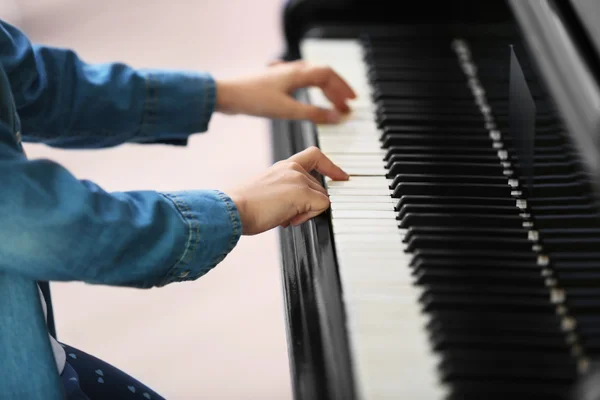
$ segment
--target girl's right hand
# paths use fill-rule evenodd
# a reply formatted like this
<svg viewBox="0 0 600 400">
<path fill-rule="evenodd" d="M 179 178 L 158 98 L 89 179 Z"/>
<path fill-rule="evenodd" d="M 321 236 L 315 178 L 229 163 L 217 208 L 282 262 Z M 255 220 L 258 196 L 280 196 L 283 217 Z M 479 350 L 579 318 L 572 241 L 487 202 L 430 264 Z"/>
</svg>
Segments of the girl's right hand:
<svg viewBox="0 0 600 400">
<path fill-rule="evenodd" d="M 278 226 L 286 227 L 290 224 L 296 226 L 320 214 L 329 208 L 330 202 L 326 190 L 310 173 L 314 170 L 335 180 L 348 180 L 349 176 L 324 155 L 317 147 L 311 147 L 283 161 L 277 162 L 263 173 L 246 183 L 226 192 L 236 205 L 240 216 L 244 235 L 253 235 L 264 232 Z"/>
</svg>

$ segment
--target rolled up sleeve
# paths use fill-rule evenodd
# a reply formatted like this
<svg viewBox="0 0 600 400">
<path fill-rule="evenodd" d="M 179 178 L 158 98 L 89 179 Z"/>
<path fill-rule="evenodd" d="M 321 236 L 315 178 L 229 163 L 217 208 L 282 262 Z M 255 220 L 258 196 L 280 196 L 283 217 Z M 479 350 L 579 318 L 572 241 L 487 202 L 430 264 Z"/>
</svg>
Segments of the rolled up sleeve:
<svg viewBox="0 0 600 400">
<path fill-rule="evenodd" d="M 210 73 L 180 70 L 137 69 L 121 62 L 101 63 L 86 63 L 73 50 L 30 43 L 29 39 L 15 27 L 0 21 L 0 63 L 8 78 L 21 123 L 23 141 L 37 142 L 60 148 L 106 148 L 129 142 L 144 143 L 167 141 L 184 141 L 192 134 L 206 131 L 215 107 L 216 91 L 215 82 Z"/>
<path fill-rule="evenodd" d="M 241 223 L 238 211 L 233 201 L 225 194 L 219 191 L 189 191 L 183 192 L 162 193 L 166 198 L 172 201 L 187 225 L 188 233 L 185 248 L 181 256 L 167 274 L 165 282 L 170 282 L 197 278 L 205 274 L 224 259 L 235 247 L 241 235 Z"/>
<path fill-rule="evenodd" d="M 139 133 L 132 141 L 142 142 L 147 141 L 177 139 L 187 138 L 190 132 L 206 132 L 215 108 L 216 96 L 216 84 L 212 76 L 206 73 L 186 72 L 172 72 L 145 70 L 141 70 L 140 74 L 145 78 L 145 99 L 142 114 L 142 120 Z"/>
<path fill-rule="evenodd" d="M 5 124 L 0 123 L 0 219 L 0 273 L 18 274 L 39 281 L 83 281 L 88 283 L 145 288 L 163 286 L 172 282 L 197 279 L 223 260 L 238 242 L 241 232 L 239 213 L 233 201 L 224 193 L 214 190 L 189 191 L 162 193 L 151 191 L 108 192 L 93 182 L 77 179 L 62 166 L 49 160 L 27 160 L 14 146 L 10 146 L 13 137 Z"/>
</svg>

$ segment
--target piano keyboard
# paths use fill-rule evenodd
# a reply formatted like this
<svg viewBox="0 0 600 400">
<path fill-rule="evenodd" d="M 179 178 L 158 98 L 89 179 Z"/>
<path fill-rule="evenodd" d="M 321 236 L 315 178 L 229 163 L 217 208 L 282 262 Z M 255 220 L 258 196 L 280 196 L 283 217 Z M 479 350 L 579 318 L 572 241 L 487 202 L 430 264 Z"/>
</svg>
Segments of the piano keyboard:
<svg viewBox="0 0 600 400">
<path fill-rule="evenodd" d="M 331 201 L 331 220 L 356 389 L 359 399 L 452 399 L 565 398 L 571 383 L 589 365 L 586 351 L 599 344 L 593 337 L 600 322 L 588 312 L 600 304 L 583 282 L 587 279 L 598 282 L 591 269 L 600 259 L 600 226 L 595 204 L 569 143 L 564 139 L 560 122 L 538 86 L 529 82 L 537 106 L 534 192 L 528 190 L 508 127 L 507 57 L 508 47 L 501 43 L 422 38 L 421 44 L 396 38 L 353 40 L 314 39 L 301 42 L 301 58 L 312 63 L 331 65 L 355 90 L 359 97 L 350 103 L 353 113 L 340 125 L 315 127 L 319 149 L 352 176 L 348 182 L 325 181 Z M 317 88 L 307 91 L 312 105 L 332 106 Z M 576 297 L 570 304 L 565 296 L 572 291 Z M 588 330 L 580 329 L 582 320 Z"/>
<path fill-rule="evenodd" d="M 430 349 L 423 331 L 426 322 L 417 305 L 420 294 L 419 288 L 414 286 L 409 265 L 410 259 L 401 245 L 405 230 L 399 229 L 387 172 L 383 160 L 386 154 L 379 140 L 381 133 L 376 123 L 375 106 L 371 99 L 371 89 L 359 41 L 317 40 L 305 40 L 301 45 L 302 58 L 312 63 L 330 65 L 351 85 L 357 94 L 357 99 L 352 103 L 353 115 L 340 125 L 317 127 L 317 136 L 320 149 L 351 176 L 350 181 L 326 182 L 331 201 L 332 225 L 346 312 L 355 379 L 361 399 L 439 399 L 443 392 L 435 373 L 436 360 Z M 330 107 L 329 103 L 320 91 L 310 89 L 310 103 Z"/>
</svg>

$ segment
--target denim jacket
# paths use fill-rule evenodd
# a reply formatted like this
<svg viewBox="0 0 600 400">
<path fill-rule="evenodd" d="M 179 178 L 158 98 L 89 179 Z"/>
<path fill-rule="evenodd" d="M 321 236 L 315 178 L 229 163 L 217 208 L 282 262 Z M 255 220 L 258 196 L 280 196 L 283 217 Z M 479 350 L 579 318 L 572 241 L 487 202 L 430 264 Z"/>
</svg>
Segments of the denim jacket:
<svg viewBox="0 0 600 400">
<path fill-rule="evenodd" d="M 42 143 L 59 148 L 104 148 L 121 144 L 184 141 L 192 134 L 206 131 L 215 106 L 216 91 L 214 79 L 209 74 L 178 71 L 135 70 L 120 63 L 90 65 L 81 59 L 71 50 L 33 45 L 17 28 L 0 21 L 0 366 L 0 397 L 7 399 L 55 400 L 62 399 L 62 389 L 56 369 L 35 281 L 81 281 L 89 283 L 144 288 L 159 287 L 173 282 L 197 279 L 223 260 L 236 244 L 241 234 L 241 224 L 235 204 L 223 192 L 203 190 L 161 193 L 154 191 L 108 192 L 93 182 L 77 179 L 61 165 L 48 160 L 27 160 L 22 149 L 21 141 Z"/>
</svg>

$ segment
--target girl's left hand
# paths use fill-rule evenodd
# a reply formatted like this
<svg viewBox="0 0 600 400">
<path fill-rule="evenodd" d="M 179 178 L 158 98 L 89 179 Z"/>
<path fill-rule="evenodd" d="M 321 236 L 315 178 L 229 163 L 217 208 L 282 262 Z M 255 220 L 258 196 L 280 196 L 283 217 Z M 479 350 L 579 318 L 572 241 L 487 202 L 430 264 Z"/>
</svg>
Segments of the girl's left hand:
<svg viewBox="0 0 600 400">
<path fill-rule="evenodd" d="M 357 97 L 350 87 L 337 73 L 327 66 L 320 66 L 309 64 L 303 61 L 293 62 L 273 62 L 263 74 L 255 76 L 237 79 L 217 81 L 217 90 L 216 111 L 228 114 L 243 114 L 276 119 L 290 119 L 295 120 L 306 119 L 318 124 L 338 123 L 342 116 L 350 111 L 347 101 Z M 307 87 L 319 87 L 334 107 L 330 110 L 299 102 L 291 95 L 294 90 Z"/>
</svg>

